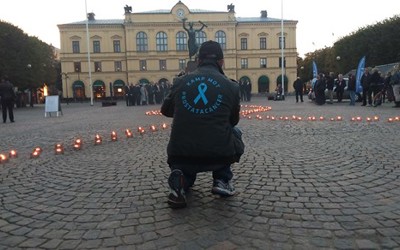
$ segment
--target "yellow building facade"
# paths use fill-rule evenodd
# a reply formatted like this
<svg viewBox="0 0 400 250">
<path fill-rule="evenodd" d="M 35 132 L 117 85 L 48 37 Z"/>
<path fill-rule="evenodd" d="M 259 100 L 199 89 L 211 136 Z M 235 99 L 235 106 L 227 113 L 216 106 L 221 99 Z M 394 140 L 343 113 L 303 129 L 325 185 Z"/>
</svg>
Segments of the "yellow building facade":
<svg viewBox="0 0 400 250">
<path fill-rule="evenodd" d="M 191 9 L 180 1 L 170 9 L 135 13 L 130 6 L 125 6 L 125 19 L 105 20 L 97 20 L 94 13 L 88 13 L 88 20 L 58 25 L 61 44 L 60 52 L 63 86 L 63 97 L 80 99 L 92 97 L 101 99 L 112 96 L 125 96 L 125 86 L 132 84 L 143 83 L 172 82 L 179 72 L 187 69 L 188 61 L 195 61 L 195 56 L 189 57 L 188 39 L 190 30 L 195 32 L 197 46 L 208 40 L 213 40 L 219 42 L 224 52 L 224 72 L 229 78 L 252 83 L 252 94 L 274 92 L 277 84 L 282 78 L 282 50 L 284 57 L 284 78 L 286 91 L 293 91 L 292 83 L 297 77 L 296 20 L 283 20 L 283 35 L 281 19 L 267 17 L 267 11 L 260 11 L 261 15 L 257 17 L 242 18 L 236 16 L 233 4 L 228 6 L 227 11 L 215 11 Z"/>
</svg>

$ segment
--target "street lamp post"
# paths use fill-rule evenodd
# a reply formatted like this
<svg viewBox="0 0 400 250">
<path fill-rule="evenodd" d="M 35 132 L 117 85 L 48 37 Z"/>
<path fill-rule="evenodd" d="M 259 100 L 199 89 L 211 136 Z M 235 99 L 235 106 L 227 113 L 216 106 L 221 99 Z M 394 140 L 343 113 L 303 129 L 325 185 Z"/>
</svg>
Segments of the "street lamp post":
<svg viewBox="0 0 400 250">
<path fill-rule="evenodd" d="M 340 71 L 340 65 L 339 60 L 340 62 L 341 58 L 342 57 L 338 56 L 336 58 L 337 63 L 338 61 L 337 66 L 337 72 L 338 70 L 337 74 L 340 74 L 341 69 Z"/>
<path fill-rule="evenodd" d="M 69 104 L 68 89 L 68 77 L 69 79 L 68 73 L 63 73 L 65 72 L 61 73 L 62 77 L 63 75 L 65 79 L 65 84 L 66 88 L 65 86 L 66 96 L 66 101 L 67 105 Z"/>
<path fill-rule="evenodd" d="M 91 71 L 91 60 L 90 55 L 89 38 L 89 28 L 88 23 L 89 19 L 87 15 L 87 1 L 85 0 L 85 4 L 86 20 L 86 36 L 87 48 L 88 66 L 89 84 L 91 96 L 90 99 L 91 99 L 90 104 L 92 107 L 93 105 L 93 87 Z"/>
<path fill-rule="evenodd" d="M 298 71 L 298 76 L 300 76 L 300 78 L 304 79 L 303 74 L 304 70 L 304 66 L 301 66 L 300 69 L 299 73 Z"/>
<path fill-rule="evenodd" d="M 285 89 L 285 80 L 284 76 L 285 72 L 284 55 L 284 30 L 283 13 L 283 0 L 281 0 L 281 59 L 281 76 L 282 94 L 282 98 L 284 101 Z"/>
<path fill-rule="evenodd" d="M 33 99 L 33 88 L 31 83 L 31 79 L 30 79 L 29 84 L 29 89 L 30 87 L 29 94 L 30 94 L 29 99 L 30 103 L 30 107 L 33 107 L 34 100 Z M 29 74 L 28 73 L 29 77 L 30 78 L 32 77 L 32 72 L 31 70 L 32 66 L 31 64 L 27 64 L 27 66 Z"/>
</svg>

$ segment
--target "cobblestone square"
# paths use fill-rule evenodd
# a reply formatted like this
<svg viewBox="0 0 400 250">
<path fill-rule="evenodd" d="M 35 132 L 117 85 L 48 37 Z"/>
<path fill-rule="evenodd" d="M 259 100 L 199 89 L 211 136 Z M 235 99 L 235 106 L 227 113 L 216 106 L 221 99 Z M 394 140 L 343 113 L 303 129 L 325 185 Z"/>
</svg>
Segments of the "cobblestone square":
<svg viewBox="0 0 400 250">
<path fill-rule="evenodd" d="M 201 173 L 188 197 L 189 203 L 186 209 L 172 210 L 167 205 L 169 167 L 166 162 L 166 149 L 172 120 L 157 114 L 160 105 L 126 107 L 124 100 L 115 106 L 103 107 L 99 101 L 92 106 L 87 103 L 62 103 L 63 115 L 44 117 L 44 105 L 15 110 L 15 123 L 1 124 L 0 153 L 8 155 L 9 150 L 16 149 L 19 155 L 0 165 L 0 249 L 271 249 L 400 249 L 400 121 L 395 121 L 400 115 L 400 109 L 393 108 L 390 102 L 378 107 L 362 107 L 359 102 L 353 107 L 347 102 L 318 106 L 305 99 L 305 103 L 295 103 L 294 96 L 288 96 L 285 101 L 269 101 L 262 97 L 254 97 L 251 102 L 242 103 L 243 115 L 239 124 L 246 147 L 241 162 L 233 166 L 235 188 L 239 193 L 233 197 L 221 198 L 211 194 L 212 178 L 210 173 Z M 54 154 L 54 145 L 62 142 L 66 151 L 62 154 Z M 37 158 L 29 158 L 34 147 L 41 147 L 43 151 Z M 81 150 L 73 150 L 73 141 L 80 137 L 83 142 Z M 103 137 L 102 145 L 93 145 L 96 133 Z M 133 139 L 125 136 L 125 129 L 132 129 Z M 111 131 L 117 132 L 118 141 L 111 141 Z M 254 111 L 259 107 L 271 106 L 269 111 Z M 145 133 L 138 133 L 139 127 L 144 129 Z"/>
</svg>

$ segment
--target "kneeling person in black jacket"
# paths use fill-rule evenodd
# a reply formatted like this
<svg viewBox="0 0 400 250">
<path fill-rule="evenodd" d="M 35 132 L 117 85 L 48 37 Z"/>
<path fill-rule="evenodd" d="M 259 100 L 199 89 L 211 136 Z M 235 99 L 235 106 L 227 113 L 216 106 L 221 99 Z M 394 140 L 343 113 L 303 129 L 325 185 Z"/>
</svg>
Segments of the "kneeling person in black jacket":
<svg viewBox="0 0 400 250">
<path fill-rule="evenodd" d="M 218 43 L 213 41 L 207 41 L 200 46 L 197 69 L 190 73 L 174 79 L 173 85 L 161 108 L 162 114 L 168 117 L 173 117 L 173 123 L 170 138 L 167 149 L 168 161 L 171 172 L 168 181 L 170 188 L 170 193 L 168 197 L 168 202 L 172 208 L 186 207 L 186 198 L 185 193 L 194 183 L 198 172 L 213 171 L 213 182 L 212 193 L 227 196 L 234 195 L 235 191 L 231 183 L 233 176 L 231 164 L 238 161 L 244 150 L 244 145 L 241 139 L 241 131 L 235 127 L 239 123 L 240 101 L 239 84 L 225 77 L 222 67 L 224 62 L 222 49 Z"/>
</svg>

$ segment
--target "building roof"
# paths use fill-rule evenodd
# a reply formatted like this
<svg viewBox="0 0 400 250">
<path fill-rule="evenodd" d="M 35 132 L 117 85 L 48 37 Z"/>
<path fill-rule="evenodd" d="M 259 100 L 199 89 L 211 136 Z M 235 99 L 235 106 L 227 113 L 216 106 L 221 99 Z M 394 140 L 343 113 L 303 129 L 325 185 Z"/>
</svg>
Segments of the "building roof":
<svg viewBox="0 0 400 250">
<path fill-rule="evenodd" d="M 237 17 L 236 19 L 239 23 L 242 22 L 279 22 L 282 20 L 279 18 L 274 18 L 266 17 L 268 18 L 256 17 Z M 288 20 L 284 19 L 285 22 L 289 21 L 293 21 L 292 20 Z"/>
<path fill-rule="evenodd" d="M 282 20 L 278 18 L 272 18 L 266 17 L 268 18 L 256 17 L 237 17 L 236 20 L 239 23 L 261 22 L 279 22 Z M 120 25 L 124 24 L 124 19 L 97 19 L 95 20 L 89 20 L 89 25 L 94 25 L 92 24 L 101 25 Z M 66 24 L 70 25 L 81 25 L 86 24 L 86 20 L 82 20 L 84 21 L 80 21 L 69 23 Z M 165 10 L 159 10 L 160 12 L 153 12 L 155 11 L 149 12 L 140 12 L 143 13 L 148 13 L 146 14 L 153 13 L 166 13 L 168 12 L 161 12 Z M 284 19 L 284 22 L 292 21 L 294 20 L 288 20 Z M 205 11 L 203 10 L 198 10 L 201 11 Z M 169 9 L 168 13 L 170 13 Z"/>
<path fill-rule="evenodd" d="M 120 25 L 124 24 L 124 20 L 122 19 L 101 19 L 99 20 L 89 20 L 88 23 L 91 24 L 110 24 L 108 25 L 122 24 Z M 86 20 L 81 21 L 69 23 L 66 24 L 70 24 L 75 25 L 73 24 L 79 25 L 86 24 Z"/>
<path fill-rule="evenodd" d="M 133 14 L 167 14 L 171 13 L 171 9 L 157 9 L 159 10 L 155 10 L 140 12 L 133 12 Z M 218 13 L 218 11 L 207 10 L 201 9 L 190 9 L 189 11 L 192 13 Z"/>
<path fill-rule="evenodd" d="M 236 21 L 239 23 L 243 23 L 260 22 L 264 23 L 265 22 L 280 22 L 281 20 L 280 18 L 260 17 L 236 17 Z M 120 25 L 124 24 L 125 20 L 123 19 L 98 19 L 93 20 L 89 20 L 89 24 L 106 25 Z M 169 14 L 171 13 L 171 9 L 160 9 L 156 10 L 153 10 L 141 12 L 132 12 L 132 14 Z M 190 9 L 189 11 L 192 13 L 227 13 L 223 11 L 206 10 L 202 9 Z M 66 24 L 68 25 L 79 25 L 86 24 L 86 20 L 82 20 L 84 21 L 80 21 L 69 23 Z M 292 21 L 296 21 L 294 20 L 288 20 L 284 19 L 284 22 Z"/>
</svg>

